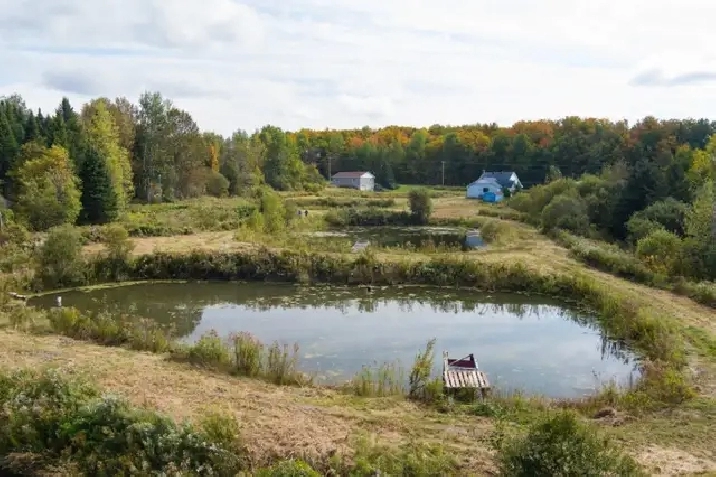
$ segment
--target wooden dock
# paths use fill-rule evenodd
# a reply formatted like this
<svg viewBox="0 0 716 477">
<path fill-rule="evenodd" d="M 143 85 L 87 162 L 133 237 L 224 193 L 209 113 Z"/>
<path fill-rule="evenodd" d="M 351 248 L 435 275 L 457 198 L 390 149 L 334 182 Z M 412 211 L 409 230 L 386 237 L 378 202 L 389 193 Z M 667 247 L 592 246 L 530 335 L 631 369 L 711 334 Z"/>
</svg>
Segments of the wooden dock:
<svg viewBox="0 0 716 477">
<path fill-rule="evenodd" d="M 483 371 L 479 370 L 477 363 L 472 353 L 466 357 L 459 359 L 449 359 L 447 351 L 442 354 L 444 358 L 443 379 L 446 392 L 456 391 L 462 389 L 468 389 L 480 391 L 484 397 L 486 393 L 490 388 L 490 385 L 486 375 Z"/>
</svg>

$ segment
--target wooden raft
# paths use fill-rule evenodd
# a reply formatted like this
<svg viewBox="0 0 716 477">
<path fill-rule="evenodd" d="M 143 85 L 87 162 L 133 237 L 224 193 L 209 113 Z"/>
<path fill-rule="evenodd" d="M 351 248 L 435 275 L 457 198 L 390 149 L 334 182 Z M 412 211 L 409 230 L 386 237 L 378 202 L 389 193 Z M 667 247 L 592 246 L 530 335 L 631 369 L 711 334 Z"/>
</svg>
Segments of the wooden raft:
<svg viewBox="0 0 716 477">
<path fill-rule="evenodd" d="M 443 352 L 444 361 L 443 378 L 446 391 L 462 389 L 472 389 L 481 391 L 483 394 L 490 389 L 490 386 L 485 373 L 479 370 L 473 354 L 469 354 L 467 357 L 459 359 L 450 359 L 447 352 Z"/>
</svg>

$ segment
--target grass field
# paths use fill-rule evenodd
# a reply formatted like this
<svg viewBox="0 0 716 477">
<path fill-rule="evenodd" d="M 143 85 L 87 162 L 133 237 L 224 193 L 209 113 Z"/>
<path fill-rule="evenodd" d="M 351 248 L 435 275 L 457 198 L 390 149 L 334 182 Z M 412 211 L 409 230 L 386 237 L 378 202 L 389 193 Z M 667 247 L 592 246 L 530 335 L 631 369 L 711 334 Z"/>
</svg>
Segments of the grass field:
<svg viewBox="0 0 716 477">
<path fill-rule="evenodd" d="M 128 397 L 133 403 L 162 411 L 179 420 L 192 420 L 213 409 L 236 417 L 256 459 L 264 459 L 276 454 L 313 458 L 333 452 L 354 452 L 366 443 L 359 438 L 365 436 L 376 445 L 440 445 L 457 458 L 466 475 L 494 475 L 496 471 L 490 443 L 497 421 L 488 412 L 466 411 L 445 413 L 398 398 L 359 398 L 328 389 L 274 386 L 255 379 L 236 378 L 166 360 L 162 355 L 99 346 L 56 336 L 38 336 L 8 330 L 0 331 L 0 368 L 59 366 L 69 374 L 86 374 L 104 388 Z M 654 475 L 716 473 L 716 356 L 704 351 L 699 341 L 703 336 L 716 337 L 716 312 L 685 297 L 631 282 L 587 267 L 570 256 L 567 250 L 522 222 L 492 218 L 505 238 L 488 247 L 467 252 L 444 253 L 495 264 L 520 262 L 537 274 L 580 275 L 594 279 L 639 305 L 640 310 L 667 315 L 684 333 L 688 354 L 688 373 L 698 392 L 698 397 L 679 406 L 638 416 L 594 419 L 584 417 L 612 436 Z M 164 252 L 187 253 L 196 250 L 222 252 L 255 249 L 260 245 L 278 248 L 295 246 L 284 237 L 255 237 L 221 229 L 221 222 L 247 203 L 239 199 L 213 200 L 206 199 L 178 204 L 134 207 L 130 221 L 164 225 L 168 230 L 191 229 L 191 235 L 133 237 L 135 256 Z M 463 199 L 464 190 L 433 190 L 433 220 L 484 220 L 485 215 L 510 214 L 502 205 L 490 206 Z M 509 423 L 524 423 L 557 404 L 535 398 L 521 404 L 513 398 L 496 398 L 490 405 L 505 410 Z M 366 201 L 390 198 L 395 202 L 387 208 L 398 210 L 407 207 L 408 186 L 397 190 L 372 195 L 334 189 L 321 194 L 321 199 Z M 378 260 L 423 260 L 426 256 L 419 251 L 376 250 Z M 308 209 L 310 217 L 318 217 L 330 208 L 320 204 Z M 83 251 L 95 255 L 105 247 L 100 243 L 88 243 Z M 318 199 L 308 195 L 284 194 L 290 199 L 309 201 Z"/>
</svg>

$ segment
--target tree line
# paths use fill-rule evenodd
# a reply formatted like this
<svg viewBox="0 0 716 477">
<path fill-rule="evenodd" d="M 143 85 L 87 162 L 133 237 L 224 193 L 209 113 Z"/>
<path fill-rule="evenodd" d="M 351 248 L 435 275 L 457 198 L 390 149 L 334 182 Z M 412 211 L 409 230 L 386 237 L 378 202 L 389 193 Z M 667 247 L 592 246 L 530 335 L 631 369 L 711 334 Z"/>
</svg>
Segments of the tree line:
<svg viewBox="0 0 716 477">
<path fill-rule="evenodd" d="M 31 111 L 18 95 L 0 99 L 0 175 L 2 194 L 35 230 L 66 222 L 104 223 L 120 215 L 130 201 L 168 201 L 205 195 L 240 195 L 262 183 L 279 190 L 318 190 L 335 171 L 371 170 L 382 187 L 391 188 L 399 183 L 463 185 L 479 177 L 483 170 L 514 170 L 526 186 L 542 183 L 552 174 L 575 178 L 585 174 L 598 174 L 607 167 L 623 170 L 629 186 L 624 189 L 623 203 L 630 203 L 616 216 L 621 225 L 636 211 L 666 197 L 690 204 L 695 198 L 694 182 L 713 168 L 714 146 L 708 142 L 716 130 L 716 122 L 705 120 L 658 120 L 650 116 L 630 126 L 626 121 L 612 122 L 600 119 L 570 117 L 555 121 L 518 122 L 509 127 L 476 124 L 456 127 L 435 125 L 425 128 L 391 126 L 375 130 L 368 127 L 352 130 L 301 130 L 289 133 L 269 124 L 252 133 L 239 130 L 227 137 L 201 130 L 188 112 L 180 109 L 158 92 L 145 92 L 135 104 L 125 98 L 97 98 L 75 110 L 66 97 L 52 114 Z M 624 231 L 614 230 L 614 236 L 624 236 Z"/>
</svg>

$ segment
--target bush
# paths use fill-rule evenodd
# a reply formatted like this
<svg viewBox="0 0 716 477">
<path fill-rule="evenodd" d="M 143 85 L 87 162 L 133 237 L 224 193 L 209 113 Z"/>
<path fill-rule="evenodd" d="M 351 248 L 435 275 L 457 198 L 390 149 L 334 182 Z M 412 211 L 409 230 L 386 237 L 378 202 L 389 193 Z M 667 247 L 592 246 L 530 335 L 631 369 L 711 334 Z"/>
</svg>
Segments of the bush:
<svg viewBox="0 0 716 477">
<path fill-rule="evenodd" d="M 205 474 L 234 475 L 242 470 L 244 458 L 221 446 L 226 443 L 212 441 L 209 436 L 188 426 L 177 426 L 172 420 L 154 413 L 132 407 L 126 401 L 110 396 L 100 397 L 95 389 L 80 381 L 69 381 L 53 371 L 42 373 L 20 372 L 10 375 L 0 375 L 0 455 L 5 456 L 0 461 L 0 469 L 28 475 L 45 475 L 43 471 L 62 466 L 73 470 L 72 474 L 97 475 L 133 475 L 140 471 L 145 475 Z M 224 442 L 228 434 L 223 433 Z"/>
<path fill-rule="evenodd" d="M 220 172 L 212 171 L 208 176 L 206 186 L 206 190 L 209 195 L 218 198 L 226 198 L 229 194 L 229 180 L 224 177 Z"/>
<path fill-rule="evenodd" d="M 653 231 L 643 238 L 637 241 L 636 252 L 636 256 L 649 266 L 653 270 L 658 273 L 665 274 L 670 274 L 676 268 L 681 252 L 681 239 L 671 232 L 661 228 Z"/>
<path fill-rule="evenodd" d="M 655 202 L 644 209 L 635 213 L 633 217 L 651 221 L 657 223 L 667 230 L 675 234 L 680 236 L 684 234 L 684 227 L 686 214 L 689 209 L 689 205 L 683 202 L 670 198 L 664 200 Z"/>
<path fill-rule="evenodd" d="M 626 228 L 628 233 L 628 237 L 631 243 L 636 244 L 637 241 L 647 236 L 653 232 L 660 229 L 664 230 L 664 227 L 660 223 L 638 216 L 636 214 L 630 218 L 626 224 Z"/>
<path fill-rule="evenodd" d="M 586 204 L 579 198 L 566 195 L 558 195 L 543 210 L 541 216 L 541 222 L 543 230 L 561 229 L 570 231 L 584 236 L 589 230 L 589 219 Z"/>
<path fill-rule="evenodd" d="M 486 243 L 498 243 L 506 241 L 513 235 L 515 231 L 512 225 L 501 220 L 495 220 L 491 219 L 485 221 L 480 228 L 480 235 Z"/>
<path fill-rule="evenodd" d="M 600 436 L 592 429 L 580 423 L 576 414 L 565 411 L 549 417 L 531 427 L 525 436 L 513 438 L 498 437 L 496 441 L 498 464 L 503 476 L 525 477 L 594 476 L 612 475 L 627 476 L 638 476 L 645 475 L 633 459 L 621 453 L 618 448 Z"/>
<path fill-rule="evenodd" d="M 543 210 L 556 196 L 568 193 L 577 189 L 577 182 L 570 179 L 559 179 L 544 185 L 538 185 L 533 187 L 523 194 L 516 194 L 515 198 L 510 198 L 509 205 L 520 211 L 527 213 L 533 222 L 537 223 L 541 216 Z"/>
<path fill-rule="evenodd" d="M 427 225 L 429 221 L 432 210 L 431 198 L 427 189 L 415 189 L 410 191 L 408 196 L 410 212 L 414 222 L 417 225 Z"/>
<path fill-rule="evenodd" d="M 78 230 L 70 226 L 62 226 L 51 229 L 40 251 L 36 276 L 41 283 L 43 287 L 50 288 L 68 287 L 82 285 L 85 280 L 85 264 L 82 258 L 82 237 Z"/>
</svg>

